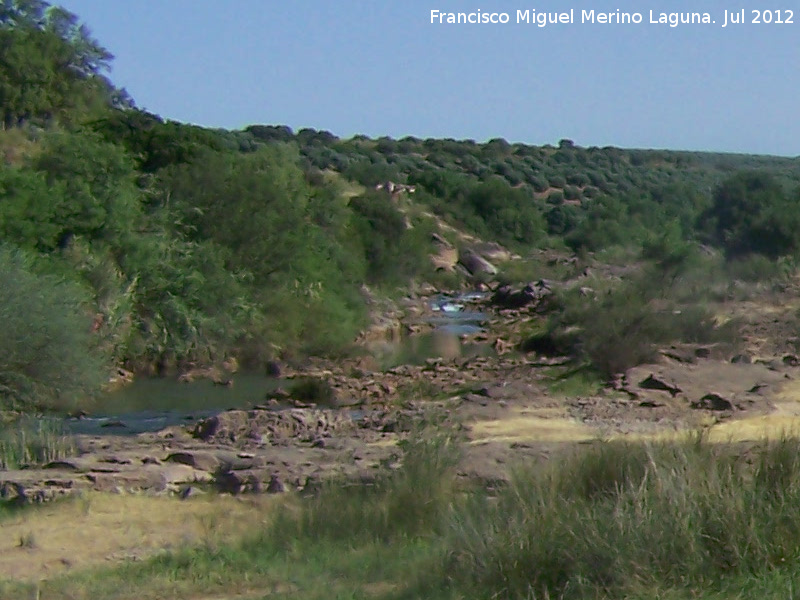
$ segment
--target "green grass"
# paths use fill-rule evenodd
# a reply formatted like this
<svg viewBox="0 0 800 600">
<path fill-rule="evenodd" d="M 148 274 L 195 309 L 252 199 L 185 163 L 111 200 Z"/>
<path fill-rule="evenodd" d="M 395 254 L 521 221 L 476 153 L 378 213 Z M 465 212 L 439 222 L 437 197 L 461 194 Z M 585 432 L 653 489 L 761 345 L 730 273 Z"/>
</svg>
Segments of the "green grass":
<svg viewBox="0 0 800 600">
<path fill-rule="evenodd" d="M 548 389 L 552 394 L 567 397 L 573 397 L 585 395 L 593 395 L 599 392 L 604 383 L 598 373 L 589 367 L 583 366 L 581 367 L 555 367 L 548 370 Z"/>
<path fill-rule="evenodd" d="M 41 584 L 42 598 L 369 598 L 390 600 L 492 598 L 525 599 L 631 599 L 780 599 L 796 597 L 800 584 L 800 440 L 787 437 L 748 447 L 710 444 L 699 434 L 691 439 L 666 443 L 601 442 L 581 447 L 540 467 L 520 466 L 509 485 L 493 496 L 458 483 L 455 470 L 456 444 L 449 436 L 428 433 L 403 444 L 400 469 L 389 469 L 370 486 L 327 485 L 318 496 L 303 500 L 290 497 L 270 525 L 237 544 L 217 547 L 211 544 L 162 555 L 149 561 L 61 577 Z M 25 590 L 9 583 L 0 593 L 16 598 Z"/>
</svg>

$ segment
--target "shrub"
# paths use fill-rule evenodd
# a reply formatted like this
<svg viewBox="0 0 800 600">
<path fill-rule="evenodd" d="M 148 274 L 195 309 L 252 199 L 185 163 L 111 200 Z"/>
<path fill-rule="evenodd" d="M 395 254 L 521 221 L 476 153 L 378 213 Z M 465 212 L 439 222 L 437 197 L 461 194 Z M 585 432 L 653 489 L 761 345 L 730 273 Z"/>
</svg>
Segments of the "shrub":
<svg viewBox="0 0 800 600">
<path fill-rule="evenodd" d="M 675 299 L 682 295 L 680 274 L 671 264 L 659 264 L 657 268 L 645 269 L 629 281 L 588 297 L 583 296 L 577 288 L 563 292 L 551 305 L 552 315 L 545 331 L 523 341 L 520 347 L 525 351 L 533 351 L 548 355 L 570 355 L 592 365 L 602 377 L 609 378 L 630 368 L 656 359 L 659 347 L 677 341 L 705 343 L 718 342 L 732 343 L 735 337 L 736 323 L 732 322 L 724 327 L 717 327 L 712 313 L 695 297 L 689 306 L 679 305 Z"/>
<path fill-rule="evenodd" d="M 706 228 L 713 230 L 716 240 L 731 257 L 752 253 L 760 253 L 772 258 L 796 252 L 800 246 L 800 217 L 796 209 L 796 202 L 788 197 L 779 182 L 770 174 L 757 172 L 740 172 L 722 183 L 715 192 L 713 206 L 702 216 Z"/>
<path fill-rule="evenodd" d="M 0 329 L 4 332 L 0 339 L 0 395 L 8 406 L 19 408 L 66 408 L 99 390 L 107 374 L 105 358 L 99 351 L 91 333 L 91 319 L 86 296 L 75 284 L 51 276 L 34 273 L 31 259 L 20 251 L 0 247 Z"/>
<path fill-rule="evenodd" d="M 563 188 L 566 184 L 566 180 L 564 176 L 560 175 L 551 175 L 548 177 L 549 185 L 552 187 L 559 188 Z"/>
<path fill-rule="evenodd" d="M 567 185 L 564 189 L 564 197 L 569 200 L 575 200 L 580 198 L 581 192 L 579 188 L 573 185 Z"/>
<path fill-rule="evenodd" d="M 459 456 L 459 447 L 451 433 L 436 430 L 435 423 L 441 419 L 437 417 L 429 424 L 415 423 L 409 437 L 399 443 L 399 468 L 378 473 L 372 485 L 352 485 L 340 480 L 329 481 L 315 498 L 310 499 L 299 514 L 282 513 L 268 534 L 274 539 L 314 541 L 315 545 L 320 540 L 343 540 L 348 543 L 375 540 L 383 542 L 420 536 L 430 536 L 442 531 L 445 516 L 452 502 L 456 466 Z"/>
</svg>

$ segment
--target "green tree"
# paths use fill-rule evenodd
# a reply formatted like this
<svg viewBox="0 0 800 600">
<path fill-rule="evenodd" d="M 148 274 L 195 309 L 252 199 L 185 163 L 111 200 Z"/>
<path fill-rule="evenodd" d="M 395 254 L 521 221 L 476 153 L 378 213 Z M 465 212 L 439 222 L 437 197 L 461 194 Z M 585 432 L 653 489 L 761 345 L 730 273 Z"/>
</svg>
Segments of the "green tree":
<svg viewBox="0 0 800 600">
<path fill-rule="evenodd" d="M 140 191 L 136 184 L 136 174 L 132 161 L 120 146 L 101 141 L 97 135 L 57 133 L 51 135 L 46 139 L 41 152 L 33 161 L 31 166 L 45 175 L 50 186 L 64 191 L 56 207 L 54 216 L 60 229 L 59 245 L 64 248 L 74 236 L 81 236 L 91 240 L 103 240 L 113 243 L 139 225 L 140 205 Z"/>
<path fill-rule="evenodd" d="M 725 250 L 729 257 L 733 257 L 751 253 L 757 253 L 774 258 L 796 252 L 800 246 L 800 214 L 796 203 L 788 197 L 783 188 L 772 175 L 764 172 L 741 172 L 724 181 L 715 191 L 713 204 L 703 217 L 703 223 L 711 231 L 714 238 Z"/>
</svg>

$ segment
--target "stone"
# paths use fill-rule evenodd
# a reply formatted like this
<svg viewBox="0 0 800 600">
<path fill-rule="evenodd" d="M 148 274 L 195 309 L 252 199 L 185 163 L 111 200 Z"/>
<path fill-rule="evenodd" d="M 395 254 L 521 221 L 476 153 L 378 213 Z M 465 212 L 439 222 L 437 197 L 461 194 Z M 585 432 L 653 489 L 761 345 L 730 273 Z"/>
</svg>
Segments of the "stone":
<svg viewBox="0 0 800 600">
<path fill-rule="evenodd" d="M 708 393 L 697 401 L 691 404 L 692 408 L 709 410 L 714 411 L 724 411 L 733 410 L 733 403 L 729 400 L 716 393 Z"/>
<path fill-rule="evenodd" d="M 272 473 L 269 483 L 266 490 L 268 494 L 277 494 L 286 492 L 285 486 L 277 473 Z"/>
<path fill-rule="evenodd" d="M 216 456 L 208 452 L 198 451 L 180 451 L 169 454 L 163 461 L 170 462 L 186 465 L 204 471 L 211 472 L 219 467 L 220 462 Z"/>
<path fill-rule="evenodd" d="M 679 387 L 670 384 L 661 379 L 657 378 L 652 372 L 650 375 L 639 383 L 639 387 L 643 389 L 666 391 L 673 397 L 677 396 L 682 391 Z"/>
<path fill-rule="evenodd" d="M 241 475 L 231 470 L 223 470 L 216 474 L 214 481 L 218 490 L 222 493 L 228 493 L 232 495 L 238 495 L 244 491 L 245 481 L 241 476 Z"/>
</svg>

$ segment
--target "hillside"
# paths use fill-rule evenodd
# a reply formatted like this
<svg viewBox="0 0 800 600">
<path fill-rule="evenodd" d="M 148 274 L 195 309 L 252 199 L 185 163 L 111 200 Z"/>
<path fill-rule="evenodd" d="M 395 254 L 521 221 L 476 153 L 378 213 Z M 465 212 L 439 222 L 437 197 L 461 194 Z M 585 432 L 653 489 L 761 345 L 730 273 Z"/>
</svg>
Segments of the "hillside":
<svg viewBox="0 0 800 600">
<path fill-rule="evenodd" d="M 0 60 L 5 114 L 0 140 L 2 202 L 0 212 L 2 288 L 12 291 L 6 301 L 7 360 L 0 367 L 2 389 L 11 404 L 63 405 L 92 392 L 114 365 L 138 372 L 166 374 L 234 359 L 254 367 L 269 359 L 348 353 L 358 333 L 368 325 L 372 299 L 399 295 L 414 282 L 450 289 L 537 277 L 536 251 L 598 256 L 592 260 L 647 260 L 663 266 L 697 255 L 701 247 L 749 276 L 772 276 L 791 267 L 800 245 L 800 159 L 612 148 L 583 148 L 569 140 L 542 147 L 491 140 L 338 138 L 330 132 L 257 124 L 240 131 L 207 129 L 171 121 L 135 108 L 134 101 L 106 77 L 112 58 L 75 16 L 41 2 L 13 5 L 0 23 L 0 34 L 19 51 Z M 33 297 L 62 344 L 76 351 L 52 351 L 59 360 L 15 351 L 26 343 L 31 317 L 21 310 Z M 453 257 L 476 252 L 480 241 L 496 262 L 515 254 L 526 260 L 483 268 L 454 268 Z M 37 95 L 25 84 L 31 71 L 41 74 Z"/>
</svg>

